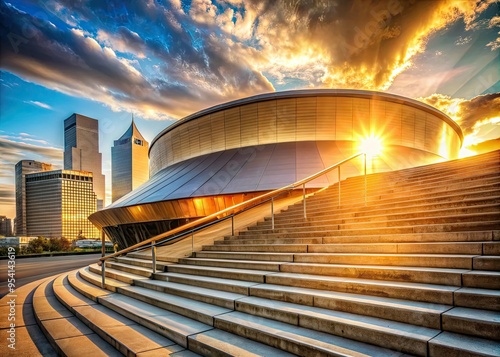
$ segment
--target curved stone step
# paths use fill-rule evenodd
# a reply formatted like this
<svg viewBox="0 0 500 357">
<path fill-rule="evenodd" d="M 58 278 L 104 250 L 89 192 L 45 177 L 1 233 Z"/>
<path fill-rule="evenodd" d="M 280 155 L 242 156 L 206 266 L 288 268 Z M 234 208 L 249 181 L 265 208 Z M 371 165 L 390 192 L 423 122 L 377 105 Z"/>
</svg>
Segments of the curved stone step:
<svg viewBox="0 0 500 357">
<path fill-rule="evenodd" d="M 0 321 L 0 332 L 3 337 L 0 347 L 0 356 L 13 356 L 54 357 L 58 355 L 38 325 L 35 318 L 33 310 L 33 295 L 36 288 L 46 281 L 55 277 L 47 277 L 27 284 L 17 288 L 0 299 L 0 315 L 2 318 Z"/>
<path fill-rule="evenodd" d="M 33 307 L 37 323 L 53 347 L 59 355 L 68 356 L 122 356 L 122 354 L 96 334 L 90 329 L 57 300 L 52 290 L 53 281 L 46 281 L 39 286 L 36 290 L 33 297 Z"/>
</svg>

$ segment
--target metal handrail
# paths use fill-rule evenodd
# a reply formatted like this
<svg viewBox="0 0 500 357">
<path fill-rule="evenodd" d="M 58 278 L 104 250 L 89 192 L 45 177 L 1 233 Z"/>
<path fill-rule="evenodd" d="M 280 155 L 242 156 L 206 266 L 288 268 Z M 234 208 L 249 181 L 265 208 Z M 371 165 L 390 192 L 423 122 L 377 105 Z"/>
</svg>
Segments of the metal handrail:
<svg viewBox="0 0 500 357">
<path fill-rule="evenodd" d="M 153 274 L 156 270 L 156 249 L 157 241 L 162 240 L 162 244 L 166 242 L 162 239 L 174 236 L 178 238 L 192 234 L 195 229 L 206 223 L 217 223 L 235 215 L 250 208 L 254 208 L 270 200 L 272 205 L 272 229 L 274 229 L 274 198 L 285 192 L 290 191 L 301 186 L 303 191 L 303 206 L 304 218 L 307 218 L 306 205 L 305 184 L 337 168 L 338 168 L 339 200 L 340 207 L 340 166 L 364 154 L 364 199 L 366 205 L 366 153 L 358 153 L 341 161 L 318 172 L 294 183 L 263 194 L 248 200 L 224 209 L 181 226 L 155 236 L 107 256 L 103 255 L 100 259 L 102 276 L 102 285 L 104 288 L 105 282 L 105 260 L 133 251 L 143 248 L 152 248 L 153 268 Z M 232 221 L 233 226 L 232 230 L 234 233 L 234 218 Z M 102 238 L 104 247 L 104 232 Z"/>
</svg>

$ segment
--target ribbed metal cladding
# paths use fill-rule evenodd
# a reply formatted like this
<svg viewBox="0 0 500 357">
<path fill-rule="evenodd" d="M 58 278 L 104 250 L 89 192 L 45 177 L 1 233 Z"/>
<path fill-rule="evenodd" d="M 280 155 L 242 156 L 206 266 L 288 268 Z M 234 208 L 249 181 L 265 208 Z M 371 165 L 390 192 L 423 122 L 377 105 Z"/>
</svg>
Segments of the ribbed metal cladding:
<svg viewBox="0 0 500 357">
<path fill-rule="evenodd" d="M 137 237 L 139 233 L 133 229 L 135 223 L 144 232 L 146 222 L 155 222 L 154 227 L 163 227 L 212 213 L 260 193 L 281 187 L 313 174 L 358 152 L 360 141 L 373 134 L 383 139 L 384 155 L 368 167 L 369 171 L 388 171 L 456 158 L 462 143 L 463 135 L 458 125 L 438 110 L 415 100 L 384 93 L 349 90 L 302 90 L 259 95 L 223 104 L 194 113 L 165 129 L 152 142 L 150 148 L 150 180 L 101 211 L 95 213 L 89 218 L 99 227 L 116 227 L 107 231 L 118 232 L 121 225 Z M 313 189 L 337 182 L 336 172 L 309 183 L 308 188 Z M 361 161 L 348 164 L 342 168 L 342 178 L 360 174 L 362 167 Z M 120 235 L 121 241 L 128 241 L 123 230 Z"/>
</svg>

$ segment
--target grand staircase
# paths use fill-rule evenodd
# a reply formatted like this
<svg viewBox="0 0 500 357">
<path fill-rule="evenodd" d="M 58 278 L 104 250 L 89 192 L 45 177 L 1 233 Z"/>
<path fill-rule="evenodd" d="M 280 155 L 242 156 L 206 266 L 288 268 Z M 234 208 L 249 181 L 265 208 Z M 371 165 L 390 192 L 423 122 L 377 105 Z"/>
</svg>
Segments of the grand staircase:
<svg viewBox="0 0 500 357">
<path fill-rule="evenodd" d="M 341 207 L 337 184 L 307 198 L 307 219 L 303 219 L 303 204 L 299 203 L 276 215 L 273 230 L 268 217 L 236 235 L 223 237 L 189 257 L 174 263 L 158 260 L 156 274 L 152 274 L 152 261 L 139 252 L 106 263 L 106 289 L 101 288 L 101 269 L 97 264 L 20 288 L 16 303 L 22 314 L 24 326 L 17 326 L 18 355 L 44 355 L 93 356 L 106 355 L 147 356 L 408 356 L 500 356 L 500 150 L 483 155 L 426 166 L 368 176 L 366 206 L 363 193 L 364 177 L 349 178 L 341 183 Z M 0 352 L 2 356 L 11 352 L 2 345 Z"/>
</svg>

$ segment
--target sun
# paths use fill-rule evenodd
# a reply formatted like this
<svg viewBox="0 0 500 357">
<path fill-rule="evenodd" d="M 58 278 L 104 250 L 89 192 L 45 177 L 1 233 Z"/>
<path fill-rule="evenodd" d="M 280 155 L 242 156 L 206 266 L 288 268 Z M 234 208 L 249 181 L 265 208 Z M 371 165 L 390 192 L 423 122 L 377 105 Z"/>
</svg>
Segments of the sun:
<svg viewBox="0 0 500 357">
<path fill-rule="evenodd" d="M 365 138 L 361 140 L 360 145 L 360 151 L 364 153 L 369 157 L 375 157 L 381 155 L 383 148 L 382 139 L 376 136 L 372 135 L 370 136 Z"/>
</svg>

